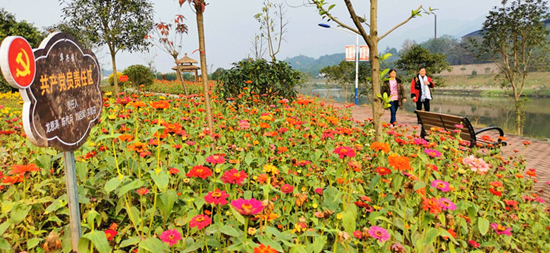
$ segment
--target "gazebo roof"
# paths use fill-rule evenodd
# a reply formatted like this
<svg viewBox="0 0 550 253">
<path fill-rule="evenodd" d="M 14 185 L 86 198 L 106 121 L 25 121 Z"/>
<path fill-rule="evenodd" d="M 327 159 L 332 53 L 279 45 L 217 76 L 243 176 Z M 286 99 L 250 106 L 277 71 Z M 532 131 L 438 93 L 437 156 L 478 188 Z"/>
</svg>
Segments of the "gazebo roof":
<svg viewBox="0 0 550 253">
<path fill-rule="evenodd" d="M 187 72 L 191 72 L 197 70 L 201 69 L 200 68 L 200 67 L 193 65 L 179 65 L 179 67 L 180 71 Z M 173 68 L 172 66 L 172 70 L 176 70 L 177 69 L 175 65 Z"/>
<path fill-rule="evenodd" d="M 199 62 L 197 62 L 197 61 L 187 56 L 187 53 L 185 53 L 184 57 L 180 58 L 177 62 L 179 66 L 181 64 L 186 65 L 191 65 Z"/>
</svg>

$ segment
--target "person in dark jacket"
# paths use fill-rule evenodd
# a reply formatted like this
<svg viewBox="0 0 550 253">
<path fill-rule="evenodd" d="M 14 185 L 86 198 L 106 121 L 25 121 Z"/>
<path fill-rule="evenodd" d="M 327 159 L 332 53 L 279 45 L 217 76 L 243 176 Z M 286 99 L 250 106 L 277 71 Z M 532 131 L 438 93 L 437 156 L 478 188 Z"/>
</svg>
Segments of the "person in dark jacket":
<svg viewBox="0 0 550 253">
<path fill-rule="evenodd" d="M 402 83 L 400 79 L 397 78 L 396 69 L 390 69 L 389 73 L 389 80 L 385 81 L 382 86 L 382 94 L 386 93 L 390 100 L 390 106 L 391 104 L 390 110 L 391 114 L 390 123 L 395 125 L 396 119 L 396 113 L 398 108 L 403 106 L 403 103 L 406 102 L 405 90 Z"/>
<path fill-rule="evenodd" d="M 430 100 L 432 100 L 432 93 L 430 89 L 435 87 L 435 85 L 431 78 L 426 75 L 426 68 L 422 66 L 419 70 L 417 75 L 412 79 L 411 84 L 411 97 L 416 104 L 416 110 L 422 110 L 423 105 L 425 111 L 430 111 Z"/>
</svg>

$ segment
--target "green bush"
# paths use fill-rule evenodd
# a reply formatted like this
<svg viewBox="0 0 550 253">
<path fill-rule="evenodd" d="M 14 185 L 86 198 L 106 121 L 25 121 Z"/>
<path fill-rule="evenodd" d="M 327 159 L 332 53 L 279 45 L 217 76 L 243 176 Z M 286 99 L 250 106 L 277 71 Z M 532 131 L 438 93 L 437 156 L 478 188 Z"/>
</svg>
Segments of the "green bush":
<svg viewBox="0 0 550 253">
<path fill-rule="evenodd" d="M 282 97 L 287 99 L 292 100 L 296 97 L 296 92 L 295 88 L 300 82 L 300 72 L 295 70 L 287 63 L 282 61 L 270 62 L 263 59 L 255 60 L 243 60 L 237 63 L 233 63 L 234 67 L 219 76 L 219 83 L 216 90 L 221 97 L 226 100 L 231 99 L 238 100 L 239 94 L 245 91 L 244 87 L 249 87 L 246 91 L 256 95 L 256 98 L 269 102 Z"/>
<path fill-rule="evenodd" d="M 4 78 L 2 74 L 0 74 L 0 92 L 3 93 L 14 91 L 16 91 L 17 90 L 10 86 Z"/>
<path fill-rule="evenodd" d="M 120 76 L 124 75 L 121 72 L 117 72 L 117 79 L 119 80 L 118 83 L 119 86 L 123 86 L 126 82 L 121 82 L 120 80 Z M 113 72 L 110 76 L 109 74 L 108 81 L 108 83 L 112 86 L 114 85 Z"/>
<path fill-rule="evenodd" d="M 142 65 L 136 64 L 138 65 L 134 65 L 130 66 L 123 71 L 123 74 L 128 76 L 128 82 L 129 82 L 133 85 L 140 86 L 138 85 L 143 85 L 147 86 L 152 84 L 154 78 L 153 74 L 148 67 Z"/>
</svg>

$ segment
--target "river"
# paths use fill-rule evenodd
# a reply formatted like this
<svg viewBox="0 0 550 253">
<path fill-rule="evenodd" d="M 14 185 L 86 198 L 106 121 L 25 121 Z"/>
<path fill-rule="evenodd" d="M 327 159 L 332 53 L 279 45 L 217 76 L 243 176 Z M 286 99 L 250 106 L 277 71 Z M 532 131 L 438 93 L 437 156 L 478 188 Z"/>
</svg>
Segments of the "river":
<svg viewBox="0 0 550 253">
<path fill-rule="evenodd" d="M 505 132 L 511 134 L 515 133 L 515 121 L 514 104 L 512 99 L 503 97 L 486 97 L 464 96 L 442 95 L 434 94 L 434 98 L 431 102 L 431 111 L 467 117 L 472 123 L 478 127 L 489 126 L 497 126 L 503 128 Z M 541 139 L 546 139 L 550 138 L 550 98 L 530 98 L 525 108 L 526 115 L 524 131 L 523 135 L 526 136 Z M 338 102 L 344 102 L 353 103 L 353 93 L 348 92 L 347 97 L 341 89 L 330 89 L 329 94 L 330 98 Z M 310 87 L 299 90 L 300 94 L 314 95 L 323 98 L 327 98 L 327 89 Z M 405 110 L 409 112 L 414 112 L 415 108 L 415 104 L 409 99 L 405 105 Z M 371 104 L 365 96 L 360 96 L 358 100 L 358 104 Z"/>
</svg>

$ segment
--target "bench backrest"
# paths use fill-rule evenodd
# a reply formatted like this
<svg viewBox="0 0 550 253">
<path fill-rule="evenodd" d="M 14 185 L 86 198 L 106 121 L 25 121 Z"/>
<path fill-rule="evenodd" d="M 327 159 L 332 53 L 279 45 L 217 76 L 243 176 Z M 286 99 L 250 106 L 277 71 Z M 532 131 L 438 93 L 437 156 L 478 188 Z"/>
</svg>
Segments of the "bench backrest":
<svg viewBox="0 0 550 253">
<path fill-rule="evenodd" d="M 422 127 L 421 135 L 424 139 L 424 137 L 429 130 L 433 127 L 441 128 L 449 132 L 459 128 L 455 125 L 462 125 L 460 137 L 464 140 L 472 142 L 475 142 L 475 132 L 472 125 L 467 118 L 446 114 L 422 111 L 414 111 L 418 116 L 420 120 Z"/>
</svg>

